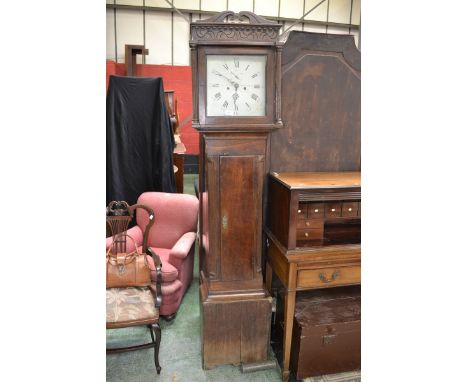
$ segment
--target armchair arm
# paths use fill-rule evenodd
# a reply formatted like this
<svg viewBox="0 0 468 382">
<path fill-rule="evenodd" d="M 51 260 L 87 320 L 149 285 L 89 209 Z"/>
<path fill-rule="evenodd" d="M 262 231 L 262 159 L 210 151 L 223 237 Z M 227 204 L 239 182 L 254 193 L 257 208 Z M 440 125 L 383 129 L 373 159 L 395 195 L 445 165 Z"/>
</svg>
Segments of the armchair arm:
<svg viewBox="0 0 468 382">
<path fill-rule="evenodd" d="M 127 229 L 127 234 L 133 238 L 138 246 L 142 246 L 143 240 L 143 234 L 141 230 L 138 226 L 135 226 L 128 230 Z M 112 235 L 111 237 L 106 238 L 106 251 L 107 251 L 112 243 L 113 239 Z M 133 250 L 134 245 L 128 237 L 127 240 L 127 249 Z"/>
<path fill-rule="evenodd" d="M 155 303 L 155 307 L 158 308 L 161 306 L 162 298 L 161 286 L 162 282 L 162 274 L 161 270 L 162 266 L 162 263 L 159 257 L 152 249 L 153 248 L 148 247 L 146 253 L 148 255 L 152 257 L 155 266 L 156 274 L 156 280 Z"/>
<path fill-rule="evenodd" d="M 170 253 L 169 257 L 171 258 L 184 259 L 188 254 L 196 238 L 196 233 L 194 232 L 187 232 L 179 238 L 179 239 L 175 244 L 171 250 Z"/>
</svg>

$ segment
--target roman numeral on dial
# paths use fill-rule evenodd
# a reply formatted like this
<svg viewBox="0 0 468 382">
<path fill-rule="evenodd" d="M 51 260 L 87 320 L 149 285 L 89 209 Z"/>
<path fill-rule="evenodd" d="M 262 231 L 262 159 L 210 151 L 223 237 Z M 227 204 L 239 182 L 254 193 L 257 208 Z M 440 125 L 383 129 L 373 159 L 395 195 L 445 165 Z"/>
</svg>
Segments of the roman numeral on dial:
<svg viewBox="0 0 468 382">
<path fill-rule="evenodd" d="M 225 100 L 224 104 L 223 102 L 223 107 L 226 108 L 227 108 L 229 104 L 227 100 Z"/>
<path fill-rule="evenodd" d="M 256 101 L 258 98 L 258 94 L 257 96 L 254 92 L 252 95 L 251 93 L 251 98 Z"/>
<path fill-rule="evenodd" d="M 220 100 L 221 96 L 221 93 L 219 92 L 214 95 L 214 96 L 217 101 Z"/>
</svg>

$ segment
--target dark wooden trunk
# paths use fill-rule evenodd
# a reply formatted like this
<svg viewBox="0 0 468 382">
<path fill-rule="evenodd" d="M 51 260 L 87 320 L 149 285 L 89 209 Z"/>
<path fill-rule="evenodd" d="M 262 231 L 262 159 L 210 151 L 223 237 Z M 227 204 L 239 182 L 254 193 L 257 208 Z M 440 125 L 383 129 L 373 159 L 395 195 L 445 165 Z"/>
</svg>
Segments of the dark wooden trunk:
<svg viewBox="0 0 468 382">
<path fill-rule="evenodd" d="M 353 287 L 335 288 L 317 291 L 304 292 L 296 299 L 296 309 L 293 327 L 291 358 L 291 371 L 295 374 L 297 379 L 303 379 L 309 377 L 355 370 L 360 369 L 361 350 L 360 331 L 361 324 L 360 303 L 360 286 Z"/>
</svg>

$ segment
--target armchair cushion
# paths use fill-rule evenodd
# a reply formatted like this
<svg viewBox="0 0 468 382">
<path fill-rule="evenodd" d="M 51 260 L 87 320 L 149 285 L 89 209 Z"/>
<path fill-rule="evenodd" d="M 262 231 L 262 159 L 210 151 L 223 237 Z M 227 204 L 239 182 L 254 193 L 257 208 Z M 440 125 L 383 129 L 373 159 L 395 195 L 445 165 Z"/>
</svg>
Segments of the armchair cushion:
<svg viewBox="0 0 468 382">
<path fill-rule="evenodd" d="M 146 287 L 130 287 L 128 288 L 112 288 L 106 289 L 106 328 L 114 328 L 155 323 L 159 317 L 159 312 L 155 306 L 155 299 L 150 289 Z"/>
</svg>

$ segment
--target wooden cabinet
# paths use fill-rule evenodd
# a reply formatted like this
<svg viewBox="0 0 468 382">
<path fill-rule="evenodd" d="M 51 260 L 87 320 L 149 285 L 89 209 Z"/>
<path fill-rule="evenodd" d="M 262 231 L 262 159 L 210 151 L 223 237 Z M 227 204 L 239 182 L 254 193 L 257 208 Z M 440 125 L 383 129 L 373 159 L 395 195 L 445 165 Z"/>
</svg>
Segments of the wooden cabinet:
<svg viewBox="0 0 468 382">
<path fill-rule="evenodd" d="M 267 261 L 267 287 L 271 290 L 273 271 L 285 287 L 283 350 L 283 381 L 288 381 L 289 372 L 293 323 L 295 307 L 296 292 L 312 289 L 320 289 L 360 284 L 361 265 L 360 234 L 360 172 L 302 172 L 300 173 L 273 173 L 269 175 L 267 217 L 265 228 L 268 242 Z"/>
</svg>

